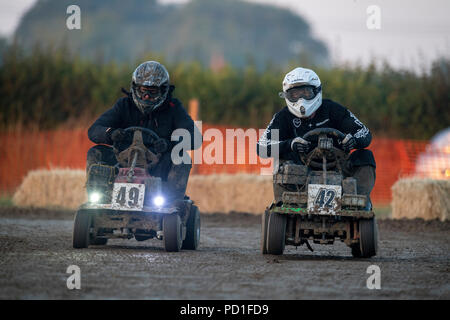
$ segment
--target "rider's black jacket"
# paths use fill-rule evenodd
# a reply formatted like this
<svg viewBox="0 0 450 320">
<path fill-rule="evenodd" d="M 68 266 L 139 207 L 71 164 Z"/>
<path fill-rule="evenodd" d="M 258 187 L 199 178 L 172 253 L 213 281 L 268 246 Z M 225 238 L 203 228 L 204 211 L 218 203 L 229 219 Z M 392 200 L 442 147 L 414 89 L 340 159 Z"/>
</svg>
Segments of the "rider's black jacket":
<svg viewBox="0 0 450 320">
<path fill-rule="evenodd" d="M 181 128 L 189 131 L 191 139 L 191 148 L 185 148 L 185 150 L 191 150 L 199 148 L 202 142 L 202 137 L 200 132 L 187 112 L 179 100 L 172 98 L 170 94 L 165 102 L 151 114 L 147 116 L 141 113 L 135 104 L 130 93 L 125 97 L 119 98 L 113 107 L 102 114 L 93 124 L 88 131 L 88 138 L 95 143 L 112 145 L 113 143 L 108 132 L 118 128 L 126 128 L 134 126 L 138 126 L 148 128 L 156 132 L 158 136 L 169 141 L 170 149 L 178 142 L 171 141 L 171 137 L 174 130 Z"/>
<path fill-rule="evenodd" d="M 337 129 L 345 134 L 349 133 L 353 135 L 356 141 L 356 149 L 363 149 L 369 146 L 372 138 L 370 131 L 362 122 L 355 117 L 351 111 L 339 104 L 329 99 L 323 99 L 322 104 L 316 111 L 313 117 L 306 119 L 297 117 L 290 112 L 287 106 L 275 114 L 265 131 L 260 138 L 257 144 L 257 152 L 260 157 L 272 157 L 272 147 L 276 144 L 279 148 L 279 155 L 280 159 L 295 159 L 291 147 L 291 143 L 294 138 L 303 136 L 309 131 L 316 128 L 332 128 Z M 372 153 L 368 150 L 357 150 L 351 158 L 354 165 L 370 165 L 375 166 L 375 161 Z M 278 129 L 278 139 L 275 138 L 272 130 Z M 335 146 L 340 147 L 336 140 Z"/>
</svg>

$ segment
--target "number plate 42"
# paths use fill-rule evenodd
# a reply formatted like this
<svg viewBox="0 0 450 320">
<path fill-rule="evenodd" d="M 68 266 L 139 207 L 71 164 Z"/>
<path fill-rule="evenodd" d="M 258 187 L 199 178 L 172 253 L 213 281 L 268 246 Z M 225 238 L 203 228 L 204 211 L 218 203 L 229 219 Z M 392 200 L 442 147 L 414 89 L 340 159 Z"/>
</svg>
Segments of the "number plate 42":
<svg viewBox="0 0 450 320">
<path fill-rule="evenodd" d="M 141 211 L 143 207 L 144 203 L 145 191 L 145 184 L 121 183 L 115 183 L 114 185 L 112 197 L 112 209 L 120 210 L 137 211 Z"/>
<path fill-rule="evenodd" d="M 308 213 L 313 214 L 323 214 L 334 215 L 340 210 L 341 206 L 342 186 L 337 185 L 308 184 L 308 203 L 307 205 Z"/>
</svg>

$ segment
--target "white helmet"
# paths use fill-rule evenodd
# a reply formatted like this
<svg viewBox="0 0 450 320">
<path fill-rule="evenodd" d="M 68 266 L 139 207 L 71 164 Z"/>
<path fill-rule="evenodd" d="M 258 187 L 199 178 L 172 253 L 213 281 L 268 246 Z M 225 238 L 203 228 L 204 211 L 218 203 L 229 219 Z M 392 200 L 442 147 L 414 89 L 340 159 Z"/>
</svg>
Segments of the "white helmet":
<svg viewBox="0 0 450 320">
<path fill-rule="evenodd" d="M 282 84 L 283 86 L 283 92 L 279 92 L 280 98 L 285 98 L 289 111 L 297 117 L 302 118 L 306 118 L 310 116 L 319 108 L 322 103 L 322 93 L 320 80 L 317 74 L 312 70 L 298 67 L 286 74 Z M 294 88 L 297 89 L 290 90 Z"/>
</svg>

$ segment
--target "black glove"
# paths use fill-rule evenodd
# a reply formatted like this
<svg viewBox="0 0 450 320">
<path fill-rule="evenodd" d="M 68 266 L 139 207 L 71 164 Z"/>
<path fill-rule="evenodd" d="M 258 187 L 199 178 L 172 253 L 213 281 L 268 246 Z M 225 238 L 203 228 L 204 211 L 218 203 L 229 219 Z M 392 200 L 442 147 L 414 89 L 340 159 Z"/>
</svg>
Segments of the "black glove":
<svg viewBox="0 0 450 320">
<path fill-rule="evenodd" d="M 164 138 L 160 138 L 154 142 L 153 147 L 156 153 L 163 153 L 167 151 L 168 149 L 169 144 L 168 144 L 167 140 L 163 139 Z"/>
<path fill-rule="evenodd" d="M 300 154 L 306 154 L 310 151 L 311 145 L 311 143 L 310 142 L 305 140 L 300 137 L 296 137 L 298 138 L 293 139 L 291 143 L 291 149 L 295 152 L 299 153 Z"/>
<path fill-rule="evenodd" d="M 111 130 L 110 137 L 113 142 L 121 142 L 125 140 L 126 139 L 128 134 L 127 133 L 124 129 L 120 128 L 119 129 Z"/>
<path fill-rule="evenodd" d="M 350 134 L 347 134 L 343 140 L 342 141 L 342 146 L 345 152 L 349 152 L 354 149 L 356 145 L 356 141 L 354 137 Z"/>
</svg>

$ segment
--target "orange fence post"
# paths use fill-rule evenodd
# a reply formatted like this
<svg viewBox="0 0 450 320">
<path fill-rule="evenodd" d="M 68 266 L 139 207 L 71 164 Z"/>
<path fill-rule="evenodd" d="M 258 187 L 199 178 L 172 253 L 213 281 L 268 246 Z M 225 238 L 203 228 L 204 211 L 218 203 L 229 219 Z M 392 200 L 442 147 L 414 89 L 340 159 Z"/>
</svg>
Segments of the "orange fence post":
<svg viewBox="0 0 450 320">
<path fill-rule="evenodd" d="M 194 121 L 197 121 L 198 119 L 199 103 L 198 99 L 194 98 L 189 101 L 189 113 L 191 117 Z"/>
<path fill-rule="evenodd" d="M 189 111 L 188 111 L 193 121 L 197 121 L 198 119 L 199 107 L 199 103 L 198 99 L 194 98 L 190 100 L 189 101 L 189 108 L 188 106 Z M 197 165 L 194 164 L 194 153 L 193 151 L 189 151 L 188 153 L 192 160 L 192 172 L 193 174 L 197 173 L 198 169 Z"/>
</svg>

